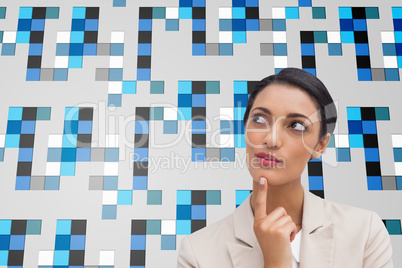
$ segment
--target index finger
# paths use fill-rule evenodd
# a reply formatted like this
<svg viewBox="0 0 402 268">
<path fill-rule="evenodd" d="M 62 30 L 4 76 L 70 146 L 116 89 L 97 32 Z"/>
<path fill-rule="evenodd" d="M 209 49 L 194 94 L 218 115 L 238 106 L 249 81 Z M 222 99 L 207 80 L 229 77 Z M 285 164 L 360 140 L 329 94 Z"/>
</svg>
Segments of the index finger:
<svg viewBox="0 0 402 268">
<path fill-rule="evenodd" d="M 267 216 L 266 211 L 266 204 L 267 194 L 268 184 L 266 178 L 262 177 L 260 179 L 260 185 L 258 193 L 256 198 L 255 211 L 255 220 L 259 220 Z"/>
</svg>

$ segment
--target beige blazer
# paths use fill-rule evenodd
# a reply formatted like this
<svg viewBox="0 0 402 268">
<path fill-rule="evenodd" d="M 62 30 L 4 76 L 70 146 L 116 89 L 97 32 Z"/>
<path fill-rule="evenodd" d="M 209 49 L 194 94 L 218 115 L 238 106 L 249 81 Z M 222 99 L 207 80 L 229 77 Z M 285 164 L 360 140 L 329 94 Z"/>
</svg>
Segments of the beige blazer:
<svg viewBox="0 0 402 268">
<path fill-rule="evenodd" d="M 392 255 L 392 249 L 389 235 L 381 219 L 377 213 L 367 210 L 337 203 L 323 199 L 311 193 L 303 187 L 304 193 L 302 228 L 299 268 L 326 268 L 330 267 L 349 268 L 359 267 L 370 268 L 393 268 Z M 191 234 L 182 239 L 178 255 L 177 268 L 197 267 L 202 268 L 224 268 L 228 267 L 243 268 L 263 268 L 264 263 L 261 249 L 254 234 L 253 227 L 254 216 L 251 209 L 250 201 L 251 193 L 244 202 L 229 215 L 221 220 Z"/>
</svg>

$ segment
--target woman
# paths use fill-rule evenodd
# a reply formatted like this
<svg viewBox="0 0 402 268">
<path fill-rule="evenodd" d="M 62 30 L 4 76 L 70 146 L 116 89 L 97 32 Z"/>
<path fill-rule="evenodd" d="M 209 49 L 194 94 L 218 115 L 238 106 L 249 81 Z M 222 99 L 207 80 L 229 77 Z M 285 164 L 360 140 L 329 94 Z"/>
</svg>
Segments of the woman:
<svg viewBox="0 0 402 268">
<path fill-rule="evenodd" d="M 309 159 L 317 159 L 324 153 L 335 127 L 336 119 L 336 109 L 332 98 L 323 83 L 316 77 L 302 70 L 295 68 L 286 68 L 276 75 L 272 75 L 260 81 L 249 98 L 243 121 L 246 127 L 246 151 L 248 168 L 253 180 L 253 190 L 247 198 L 234 212 L 223 219 L 183 238 L 178 257 L 178 267 L 222 268 L 231 267 L 298 267 L 302 268 L 347 267 L 362 267 L 369 268 L 392 267 L 392 249 L 388 232 L 378 214 L 368 210 L 336 203 L 318 197 L 311 193 L 301 185 L 301 175 Z"/>
</svg>

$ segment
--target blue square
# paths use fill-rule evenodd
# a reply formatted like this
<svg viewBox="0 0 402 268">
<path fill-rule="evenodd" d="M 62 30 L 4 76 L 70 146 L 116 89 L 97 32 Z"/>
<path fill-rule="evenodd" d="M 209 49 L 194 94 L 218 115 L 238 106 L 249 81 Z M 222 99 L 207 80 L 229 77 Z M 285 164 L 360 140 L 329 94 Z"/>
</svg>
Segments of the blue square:
<svg viewBox="0 0 402 268">
<path fill-rule="evenodd" d="M 83 55 L 88 56 L 96 56 L 97 54 L 97 44 L 95 43 L 85 43 L 84 46 L 83 51 Z"/>
<path fill-rule="evenodd" d="M 116 176 L 104 176 L 103 186 L 103 190 L 117 190 L 118 186 L 118 177 Z"/>
<path fill-rule="evenodd" d="M 299 19 L 299 8 L 297 7 L 285 7 L 286 19 Z"/>
<path fill-rule="evenodd" d="M 85 239 L 86 239 L 85 235 L 71 235 L 70 240 L 70 250 L 85 250 Z"/>
<path fill-rule="evenodd" d="M 70 52 L 70 44 L 66 43 L 57 43 L 56 46 L 56 56 L 68 56 Z"/>
<path fill-rule="evenodd" d="M 123 81 L 122 86 L 122 93 L 125 94 L 136 94 L 136 81 Z"/>
<path fill-rule="evenodd" d="M 38 68 L 34 68 L 36 69 L 32 68 L 28 68 L 27 71 L 26 77 L 26 81 L 40 81 L 40 69 Z"/>
<path fill-rule="evenodd" d="M 18 23 L 17 31 L 31 31 L 31 25 L 32 19 L 20 19 L 19 18 Z"/>
<path fill-rule="evenodd" d="M 67 235 L 71 234 L 71 220 L 57 220 L 56 231 L 56 235 Z"/>
<path fill-rule="evenodd" d="M 138 28 L 139 31 L 152 31 L 152 19 L 139 19 L 139 23 Z"/>
<path fill-rule="evenodd" d="M 122 81 L 123 79 L 123 69 L 121 68 L 110 68 L 109 71 L 109 81 Z"/>
<path fill-rule="evenodd" d="M 362 123 L 363 134 L 377 134 L 376 121 L 371 120 L 369 121 L 363 120 Z"/>
<path fill-rule="evenodd" d="M 367 31 L 366 19 L 353 19 L 353 30 L 356 31 Z"/>
<path fill-rule="evenodd" d="M 230 19 L 219 19 L 219 31 L 232 31 L 232 20 Z"/>
<path fill-rule="evenodd" d="M 176 236 L 174 235 L 162 235 L 161 238 L 161 250 L 176 250 Z"/>
<path fill-rule="evenodd" d="M 9 107 L 8 121 L 9 120 L 22 120 L 22 114 L 23 108 L 21 107 Z"/>
<path fill-rule="evenodd" d="M 105 162 L 118 162 L 119 160 L 119 148 L 105 148 Z"/>
<path fill-rule="evenodd" d="M 79 162 L 88 162 L 90 161 L 91 149 L 92 148 L 77 148 L 76 155 L 76 161 Z M 59 160 L 58 162 L 60 162 Z"/>
<path fill-rule="evenodd" d="M 275 43 L 273 44 L 274 52 L 274 56 L 287 56 L 287 44 L 285 43 Z"/>
<path fill-rule="evenodd" d="M 112 43 L 110 46 L 110 56 L 123 56 L 124 54 L 124 43 Z"/>
<path fill-rule="evenodd" d="M 133 158 L 134 162 L 148 162 L 148 148 L 134 148 L 134 156 Z"/>
<path fill-rule="evenodd" d="M 301 55 L 304 56 L 314 56 L 315 54 L 315 50 L 314 43 L 301 43 Z"/>
<path fill-rule="evenodd" d="M 132 205 L 132 190 L 119 190 L 118 193 L 118 197 L 117 204 L 120 205 Z"/>
<path fill-rule="evenodd" d="M 138 43 L 138 56 L 150 56 L 151 54 L 151 47 L 152 47 L 150 43 Z"/>
<path fill-rule="evenodd" d="M 55 250 L 54 253 L 54 258 L 53 262 L 54 266 L 68 266 L 69 260 L 69 250 Z"/>
<path fill-rule="evenodd" d="M 29 176 L 18 176 L 17 175 L 16 180 L 15 190 L 30 190 L 30 181 L 31 177 Z"/>
<path fill-rule="evenodd" d="M 88 31 L 98 31 L 98 19 L 85 19 L 85 29 L 83 30 Z"/>
<path fill-rule="evenodd" d="M 18 161 L 19 162 L 32 162 L 33 154 L 33 148 L 19 148 Z"/>
<path fill-rule="evenodd" d="M 356 69 L 358 70 L 358 81 L 370 81 L 372 80 L 371 73 L 371 69 L 369 68 L 360 68 Z"/>
<path fill-rule="evenodd" d="M 235 149 L 233 148 L 220 148 L 220 154 L 222 163 L 223 162 L 234 162 L 235 160 Z"/>
<path fill-rule="evenodd" d="M 244 31 L 236 31 L 238 32 L 234 32 L 232 33 L 233 39 L 233 43 L 246 43 L 247 41 L 246 36 L 246 32 Z"/>
<path fill-rule="evenodd" d="M 66 68 L 55 68 L 54 71 L 54 81 L 67 81 L 68 77 L 68 69 Z"/>
<path fill-rule="evenodd" d="M 136 120 L 135 123 L 135 134 L 149 134 L 149 121 L 141 120 Z"/>
<path fill-rule="evenodd" d="M 165 22 L 165 30 L 168 31 L 179 31 L 179 20 L 177 19 L 166 19 Z"/>
<path fill-rule="evenodd" d="M 15 54 L 15 50 L 16 44 L 4 44 L 3 42 L 2 47 L 1 55 L 4 56 L 14 56 Z"/>
<path fill-rule="evenodd" d="M 232 18 L 235 19 L 244 19 L 246 18 L 246 14 L 244 5 L 241 7 L 233 7 L 232 10 Z"/>
<path fill-rule="evenodd" d="M 309 190 L 324 190 L 323 185 L 323 177 L 321 176 L 308 176 L 309 182 Z"/>
<path fill-rule="evenodd" d="M 385 68 L 385 75 L 386 81 L 399 81 L 399 69 L 397 68 Z"/>
<path fill-rule="evenodd" d="M 299 0 L 298 3 L 299 3 L 299 7 L 311 7 L 312 5 L 311 0 Z"/>
<path fill-rule="evenodd" d="M 78 134 L 91 134 L 92 132 L 92 121 L 90 120 L 79 120 L 78 123 Z"/>
<path fill-rule="evenodd" d="M 382 190 L 382 183 L 381 176 L 367 176 L 367 182 L 368 190 Z"/>
<path fill-rule="evenodd" d="M 336 150 L 336 158 L 338 162 L 349 162 L 351 161 L 350 154 L 350 149 L 348 148 L 335 148 Z"/>
<path fill-rule="evenodd" d="M 347 107 L 347 119 L 350 120 L 362 120 L 361 117 L 361 112 L 360 107 Z"/>
<path fill-rule="evenodd" d="M 348 120 L 348 129 L 349 134 L 361 134 L 363 133 L 362 126 L 362 121 L 358 120 Z"/>
<path fill-rule="evenodd" d="M 184 7 L 180 6 L 179 9 L 179 19 L 192 19 L 192 8 L 190 7 Z"/>
<path fill-rule="evenodd" d="M 357 43 L 355 44 L 356 56 L 369 56 L 369 47 L 367 43 Z"/>
<path fill-rule="evenodd" d="M 341 36 L 341 43 L 354 43 L 354 32 L 352 31 L 342 31 L 340 32 Z"/>
<path fill-rule="evenodd" d="M 192 148 L 192 162 L 205 162 L 206 160 L 206 148 Z"/>
<path fill-rule="evenodd" d="M 198 121 L 192 121 L 192 127 L 191 125 L 192 130 L 192 134 L 206 134 L 206 121 L 200 121 L 196 120 Z"/>
<path fill-rule="evenodd" d="M 206 4 L 205 0 L 193 0 L 192 3 L 193 7 L 205 7 L 206 5 Z"/>
<path fill-rule="evenodd" d="M 368 162 L 378 162 L 380 161 L 379 156 L 379 152 L 378 148 L 364 148 L 365 156 L 365 161 Z"/>
<path fill-rule="evenodd" d="M 32 19 L 32 14 L 33 8 L 31 7 L 20 7 L 19 14 L 19 19 Z"/>
<path fill-rule="evenodd" d="M 176 218 L 178 220 L 190 220 L 191 218 L 191 205 L 177 205 Z"/>
<path fill-rule="evenodd" d="M 206 24 L 205 19 L 193 19 L 192 22 L 192 31 L 205 31 L 206 29 Z"/>
<path fill-rule="evenodd" d="M 163 123 L 163 133 L 166 134 L 177 134 L 178 130 L 178 121 L 176 120 L 164 120 Z"/>
<path fill-rule="evenodd" d="M 205 43 L 193 43 L 192 46 L 192 55 L 195 56 L 205 56 L 206 54 L 206 47 Z"/>
<path fill-rule="evenodd" d="M 177 205 L 191 205 L 191 190 L 177 190 L 177 200 L 176 198 Z"/>
<path fill-rule="evenodd" d="M 73 7 L 72 19 L 85 19 L 86 9 L 86 7 Z"/>
<path fill-rule="evenodd" d="M 133 190 L 147 190 L 147 176 L 133 176 Z"/>
<path fill-rule="evenodd" d="M 192 205 L 191 208 L 191 219 L 194 220 L 205 220 L 206 218 L 206 205 Z"/>
<path fill-rule="evenodd" d="M 131 245 L 130 250 L 146 250 L 146 235 L 131 235 Z"/>
<path fill-rule="evenodd" d="M 126 0 L 113 0 L 113 7 L 126 7 Z"/>
<path fill-rule="evenodd" d="M 46 176 L 45 179 L 45 185 L 44 189 L 47 190 L 59 190 L 60 177 L 58 176 Z"/>
<path fill-rule="evenodd" d="M 117 205 L 103 205 L 102 208 L 102 219 L 116 219 L 117 215 Z"/>
<path fill-rule="evenodd" d="M 219 55 L 229 56 L 233 56 L 233 44 L 229 43 L 220 43 L 219 46 Z"/>
<path fill-rule="evenodd" d="M 151 77 L 150 79 L 150 69 L 148 68 L 137 68 L 137 80 L 140 81 L 150 81 Z"/>
<path fill-rule="evenodd" d="M 178 97 L 178 107 L 192 107 L 192 94 L 180 94 L 179 92 Z"/>
<path fill-rule="evenodd" d="M 246 19 L 246 31 L 259 31 L 259 19 Z"/>
<path fill-rule="evenodd" d="M 284 19 L 273 19 L 272 22 L 273 31 L 286 31 L 286 20 Z"/>
<path fill-rule="evenodd" d="M 343 31 L 352 31 L 354 30 L 353 19 L 340 19 L 340 30 Z"/>
<path fill-rule="evenodd" d="M 258 1 L 259 0 L 246 0 L 245 3 L 246 7 L 257 7 L 259 6 Z"/>
<path fill-rule="evenodd" d="M 70 43 L 84 43 L 84 31 L 73 31 L 75 32 L 71 32 L 70 37 Z"/>
<path fill-rule="evenodd" d="M 339 7 L 339 18 L 342 19 L 351 19 L 353 18 L 352 13 L 352 8 L 350 7 Z"/>
<path fill-rule="evenodd" d="M 32 19 L 31 26 L 31 31 L 44 31 L 45 23 L 45 19 Z"/>
<path fill-rule="evenodd" d="M 55 250 L 69 250 L 70 248 L 70 235 L 56 235 L 55 244 Z"/>
<path fill-rule="evenodd" d="M 21 121 L 13 121 L 9 120 L 7 123 L 7 129 L 6 133 L 9 134 L 20 134 L 21 132 Z"/>
<path fill-rule="evenodd" d="M 363 136 L 362 134 L 349 134 L 349 147 L 352 148 L 362 148 L 364 147 Z"/>
<path fill-rule="evenodd" d="M 192 94 L 192 107 L 206 107 L 206 95 L 204 94 Z"/>
<path fill-rule="evenodd" d="M 191 234 L 191 220 L 177 220 L 176 223 L 176 234 L 179 235 L 187 235 Z"/>
<path fill-rule="evenodd" d="M 68 67 L 71 68 L 82 68 L 82 62 L 83 58 L 82 55 L 78 55 L 80 56 L 70 56 L 69 59 L 69 63 Z M 71 52 L 71 48 L 70 46 L 70 50 Z M 73 45 L 72 43 L 71 45 Z"/>
<path fill-rule="evenodd" d="M 232 22 L 232 30 L 235 31 L 245 31 L 246 29 L 246 20 L 244 19 L 233 19 Z"/>
</svg>

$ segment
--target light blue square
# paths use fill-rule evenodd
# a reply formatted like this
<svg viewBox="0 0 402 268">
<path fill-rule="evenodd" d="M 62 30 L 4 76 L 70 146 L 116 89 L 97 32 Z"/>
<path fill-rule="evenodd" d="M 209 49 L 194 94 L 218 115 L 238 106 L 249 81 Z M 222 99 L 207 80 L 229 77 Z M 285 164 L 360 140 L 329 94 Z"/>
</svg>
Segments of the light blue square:
<svg viewBox="0 0 402 268">
<path fill-rule="evenodd" d="M 10 241 L 9 250 L 24 250 L 25 242 L 25 235 L 11 235 L 10 237 Z"/>
<path fill-rule="evenodd" d="M 179 19 L 192 19 L 192 7 L 179 7 Z"/>
<path fill-rule="evenodd" d="M 66 107 L 65 110 L 65 115 L 64 119 L 67 120 L 71 121 L 74 120 L 78 120 L 79 108 L 80 107 Z"/>
<path fill-rule="evenodd" d="M 354 43 L 354 32 L 352 31 L 343 31 L 339 32 L 341 33 L 341 43 Z"/>
<path fill-rule="evenodd" d="M 117 206 L 115 205 L 103 205 L 102 208 L 102 219 L 116 219 L 117 215 Z"/>
<path fill-rule="evenodd" d="M 118 193 L 118 197 L 117 204 L 120 205 L 132 205 L 132 190 L 119 190 Z"/>
<path fill-rule="evenodd" d="M 398 43 L 402 43 L 402 31 L 394 31 L 395 38 L 395 42 Z"/>
<path fill-rule="evenodd" d="M 21 107 L 9 107 L 8 120 L 22 120 L 22 116 L 23 108 Z"/>
<path fill-rule="evenodd" d="M 338 162 L 349 162 L 351 161 L 350 154 L 350 148 L 335 148 L 336 150 L 336 158 Z"/>
<path fill-rule="evenodd" d="M 245 135 L 246 134 L 235 134 L 235 147 L 238 148 L 246 148 Z"/>
<path fill-rule="evenodd" d="M 32 19 L 32 15 L 33 9 L 32 7 L 20 7 L 19 14 L 19 19 Z"/>
<path fill-rule="evenodd" d="M 30 43 L 30 32 L 28 31 L 19 31 L 17 32 L 16 43 Z M 5 45 L 4 43 L 3 46 Z"/>
<path fill-rule="evenodd" d="M 237 206 L 241 205 L 246 198 L 250 195 L 250 190 L 236 190 L 235 194 L 236 196 L 236 206 Z"/>
<path fill-rule="evenodd" d="M 161 238 L 161 250 L 176 250 L 176 236 L 174 235 L 162 235 Z"/>
<path fill-rule="evenodd" d="M 44 189 L 47 190 L 59 190 L 60 177 L 58 176 L 46 176 L 45 179 L 45 184 Z"/>
<path fill-rule="evenodd" d="M 9 251 L 7 250 L 0 250 L 0 265 L 3 266 L 7 267 L 8 261 L 8 257 Z"/>
<path fill-rule="evenodd" d="M 177 220 L 176 223 L 176 234 L 179 235 L 187 235 L 191 234 L 191 220 Z"/>
<path fill-rule="evenodd" d="M 368 162 L 378 162 L 380 161 L 379 156 L 379 152 L 378 148 L 364 148 L 365 156 L 365 161 Z"/>
<path fill-rule="evenodd" d="M 10 220 L 3 219 L 5 220 L 0 220 L 0 235 L 9 235 L 11 232 L 11 227 L 12 221 Z"/>
<path fill-rule="evenodd" d="M 68 266 L 69 260 L 69 250 L 55 250 L 54 253 L 54 261 L 53 263 L 55 266 L 58 265 L 62 266 L 60 265 Z"/>
<path fill-rule="evenodd" d="M 247 42 L 246 33 L 245 31 L 235 31 L 231 34 L 233 34 L 233 43 L 245 43 Z"/>
<path fill-rule="evenodd" d="M 84 43 L 84 31 L 73 31 L 71 32 L 70 43 Z"/>
<path fill-rule="evenodd" d="M 176 120 L 164 120 L 163 123 L 163 133 L 166 134 L 177 134 L 178 128 L 178 121 Z"/>
<path fill-rule="evenodd" d="M 367 182 L 368 190 L 382 190 L 382 183 L 381 176 L 367 176 Z"/>
<path fill-rule="evenodd" d="M 243 120 L 246 108 L 247 107 L 234 107 L 234 120 Z"/>
<path fill-rule="evenodd" d="M 135 121 L 135 134 L 149 134 L 149 121 L 144 121 L 140 120 L 142 121 Z"/>
<path fill-rule="evenodd" d="M 349 147 L 352 148 L 363 148 L 364 146 L 363 139 L 363 135 L 361 134 L 349 134 Z"/>
<path fill-rule="evenodd" d="M 321 176 L 308 176 L 309 180 L 309 190 L 324 190 L 323 185 L 323 177 Z"/>
<path fill-rule="evenodd" d="M 147 190 L 147 176 L 133 176 L 133 190 Z"/>
<path fill-rule="evenodd" d="M 6 135 L 5 144 L 5 148 L 19 148 L 20 136 L 20 134 L 8 134 Z"/>
<path fill-rule="evenodd" d="M 392 13 L 393 19 L 402 19 L 402 7 L 392 7 Z"/>
<path fill-rule="evenodd" d="M 361 112 L 360 107 L 347 107 L 347 119 L 350 120 L 362 120 L 361 117 Z"/>
<path fill-rule="evenodd" d="M 285 7 L 286 19 L 299 19 L 299 8 L 297 7 Z"/>
<path fill-rule="evenodd" d="M 70 56 L 69 58 L 69 62 L 68 67 L 71 68 L 82 68 L 82 64 L 83 58 L 82 56 Z"/>
<path fill-rule="evenodd" d="M 192 81 L 178 81 L 178 94 L 191 94 L 192 92 Z"/>
<path fill-rule="evenodd" d="M 85 250 L 85 242 L 86 236 L 84 235 L 71 235 L 70 240 L 70 250 Z"/>
<path fill-rule="evenodd" d="M 72 19 L 85 19 L 86 9 L 86 7 L 73 7 Z"/>
<path fill-rule="evenodd" d="M 56 230 L 56 234 L 59 235 L 70 235 L 71 233 L 71 220 L 57 220 Z"/>
<path fill-rule="evenodd" d="M 191 120 L 192 116 L 192 108 L 190 107 L 178 107 L 178 120 L 180 121 L 184 121 Z"/>
<path fill-rule="evenodd" d="M 67 148 L 75 148 L 77 145 L 77 134 L 66 134 L 68 135 L 63 135 L 62 147 Z"/>
<path fill-rule="evenodd" d="M 76 163 L 74 162 L 61 162 L 61 166 L 60 175 L 63 176 L 74 176 L 75 174 L 75 167 Z"/>
<path fill-rule="evenodd" d="M 194 220 L 205 220 L 206 218 L 206 205 L 192 205 L 191 208 L 191 219 Z"/>
<path fill-rule="evenodd" d="M 177 205 L 191 205 L 191 190 L 177 190 Z"/>
<path fill-rule="evenodd" d="M 134 162 L 148 162 L 148 148 L 134 148 L 134 156 L 133 158 Z"/>
<path fill-rule="evenodd" d="M 125 94 L 136 94 L 136 81 L 123 81 L 122 88 L 122 93 Z"/>
<path fill-rule="evenodd" d="M 246 94 L 248 93 L 247 82 L 248 81 L 234 81 L 234 94 Z"/>
<path fill-rule="evenodd" d="M 146 248 L 146 235 L 131 235 L 131 245 L 130 250 L 145 250 Z"/>
<path fill-rule="evenodd" d="M 245 7 L 232 7 L 232 18 L 235 19 L 244 19 L 246 18 L 246 14 Z"/>
<path fill-rule="evenodd" d="M 352 8 L 350 7 L 339 7 L 339 18 L 342 19 L 351 19 L 353 18 L 352 13 Z"/>
</svg>

